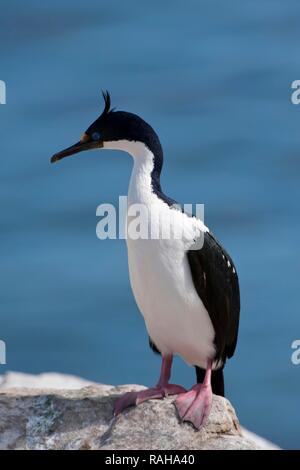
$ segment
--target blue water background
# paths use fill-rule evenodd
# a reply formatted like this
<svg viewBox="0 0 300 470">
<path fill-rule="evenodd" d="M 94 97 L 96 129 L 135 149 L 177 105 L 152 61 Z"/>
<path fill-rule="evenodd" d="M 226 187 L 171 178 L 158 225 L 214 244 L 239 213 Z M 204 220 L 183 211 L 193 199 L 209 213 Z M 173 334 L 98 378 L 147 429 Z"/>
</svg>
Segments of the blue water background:
<svg viewBox="0 0 300 470">
<path fill-rule="evenodd" d="M 126 194 L 132 165 L 130 157 L 118 152 L 85 153 L 50 167 L 49 157 L 56 151 L 73 143 L 101 111 L 100 88 L 109 88 L 115 107 L 139 114 L 152 124 L 160 135 L 165 154 L 165 164 L 162 181 L 165 192 L 179 201 L 205 204 L 205 220 L 234 258 L 240 277 L 242 304 L 240 335 L 236 354 L 226 368 L 226 389 L 243 425 L 286 448 L 300 448 L 300 367 L 291 363 L 291 341 L 300 338 L 299 292 L 300 106 L 291 105 L 291 81 L 300 78 L 300 4 L 296 1 L 283 2 L 279 0 L 158 2 L 88 0 L 84 2 L 14 0 L 1 5 L 0 28 L 0 78 L 7 83 L 7 104 L 0 107 L 0 192 L 1 196 L 0 337 L 7 343 L 7 366 L 0 366 L 0 374 L 9 369 L 30 372 L 57 371 L 74 374 L 105 383 L 138 383 L 152 385 L 158 375 L 159 359 L 149 350 L 143 321 L 137 310 L 129 285 L 125 242 L 121 240 L 99 241 L 96 237 L 96 207 L 103 202 L 117 203 L 119 194 Z M 194 382 L 194 371 L 178 359 L 174 368 L 174 380 L 189 386 Z"/>
</svg>

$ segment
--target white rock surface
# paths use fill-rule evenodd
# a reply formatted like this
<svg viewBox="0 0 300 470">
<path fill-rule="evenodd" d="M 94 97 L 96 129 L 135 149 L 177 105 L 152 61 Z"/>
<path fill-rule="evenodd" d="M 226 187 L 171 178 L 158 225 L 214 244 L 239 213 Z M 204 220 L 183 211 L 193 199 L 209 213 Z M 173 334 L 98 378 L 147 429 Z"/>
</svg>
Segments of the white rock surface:
<svg viewBox="0 0 300 470">
<path fill-rule="evenodd" d="M 258 446 L 259 447 L 264 450 L 281 450 L 280 447 L 260 436 L 259 436 L 243 427 L 241 427 L 242 432 L 243 436 L 250 440 L 254 441 Z"/>
<path fill-rule="evenodd" d="M 29 388 L 37 388 L 60 389 L 79 389 L 86 386 L 95 384 L 96 383 L 71 375 L 69 375 L 52 372 L 48 373 L 44 373 L 36 375 L 18 372 L 14 372 L 10 371 L 0 377 L 0 389 L 6 389 L 18 387 Z"/>
</svg>

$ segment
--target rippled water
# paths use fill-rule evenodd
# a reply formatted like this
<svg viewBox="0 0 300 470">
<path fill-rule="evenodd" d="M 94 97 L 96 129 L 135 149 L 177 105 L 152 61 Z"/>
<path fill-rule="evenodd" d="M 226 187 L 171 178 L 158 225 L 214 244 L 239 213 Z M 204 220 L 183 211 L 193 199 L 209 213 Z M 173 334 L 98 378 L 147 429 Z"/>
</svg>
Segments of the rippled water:
<svg viewBox="0 0 300 470">
<path fill-rule="evenodd" d="M 99 241 L 96 237 L 96 207 L 103 202 L 117 202 L 119 194 L 126 194 L 132 164 L 129 156 L 115 152 L 93 152 L 69 159 L 55 166 L 49 166 L 49 156 L 74 142 L 101 110 L 100 88 L 109 88 L 115 106 L 141 115 L 153 125 L 161 137 L 165 153 L 163 184 L 166 193 L 181 202 L 205 202 L 205 221 L 231 253 L 239 270 L 242 300 L 242 317 L 237 353 L 226 369 L 227 393 L 245 426 L 285 447 L 299 447 L 299 416 L 300 368 L 291 364 L 291 342 L 300 337 L 299 306 L 299 244 L 300 108 L 290 103 L 290 83 L 299 77 L 299 3 L 261 0 L 239 2 L 235 1 L 145 2 L 103 2 L 95 0 L 72 4 L 66 1 L 40 2 L 29 0 L 25 3 L 13 1 L 1 6 L 0 29 L 0 78 L 7 83 L 7 105 L 0 106 L 1 192 L 1 299 L 0 338 L 7 342 L 7 366 L 0 366 L 0 373 L 8 369 L 36 372 L 52 370 L 75 374 L 106 383 L 153 383 L 158 373 L 159 359 L 148 349 L 146 332 L 132 296 L 128 279 L 125 241 Z M 174 369 L 174 379 L 188 386 L 194 381 L 194 371 L 178 359 Z"/>
</svg>

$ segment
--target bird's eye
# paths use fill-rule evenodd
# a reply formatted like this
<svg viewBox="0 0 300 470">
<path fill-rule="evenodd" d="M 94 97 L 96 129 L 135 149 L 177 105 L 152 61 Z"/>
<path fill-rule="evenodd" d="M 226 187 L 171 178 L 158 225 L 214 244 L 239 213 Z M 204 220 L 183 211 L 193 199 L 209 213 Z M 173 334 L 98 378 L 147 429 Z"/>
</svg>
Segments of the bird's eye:
<svg viewBox="0 0 300 470">
<path fill-rule="evenodd" d="M 93 132 L 91 136 L 92 140 L 96 141 L 100 140 L 101 135 L 100 134 L 100 133 L 96 131 L 97 132 Z"/>
</svg>

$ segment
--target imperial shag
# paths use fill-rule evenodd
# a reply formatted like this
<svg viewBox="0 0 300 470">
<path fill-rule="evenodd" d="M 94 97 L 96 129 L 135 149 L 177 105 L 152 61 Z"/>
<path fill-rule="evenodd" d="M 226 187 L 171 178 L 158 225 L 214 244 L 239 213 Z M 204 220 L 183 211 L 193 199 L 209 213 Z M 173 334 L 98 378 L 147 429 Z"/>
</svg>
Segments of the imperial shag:
<svg viewBox="0 0 300 470">
<path fill-rule="evenodd" d="M 138 306 L 144 318 L 149 337 L 150 346 L 163 357 L 158 385 L 144 391 L 127 393 L 115 402 L 115 415 L 130 405 L 137 405 L 149 399 L 162 398 L 168 395 L 177 395 L 175 403 L 179 416 L 183 421 L 190 421 L 198 430 L 210 413 L 213 393 L 224 396 L 223 368 L 227 359 L 233 356 L 236 346 L 239 322 L 240 302 L 238 276 L 232 259 L 201 220 L 185 213 L 174 205 L 175 201 L 166 196 L 161 189 L 160 178 L 163 162 L 163 152 L 159 138 L 151 126 L 136 114 L 110 109 L 110 95 L 106 91 L 103 95 L 105 103 L 104 111 L 88 128 L 76 144 L 54 155 L 50 161 L 53 162 L 82 151 L 92 149 L 109 149 L 125 151 L 133 157 L 134 163 L 128 191 L 128 207 L 135 203 L 143 204 L 147 208 L 157 213 L 156 223 L 163 225 L 167 220 L 173 230 L 182 229 L 181 233 L 193 235 L 179 237 L 133 238 L 127 237 L 129 272 L 132 289 Z M 187 363 L 196 366 L 197 384 L 189 391 L 178 385 L 169 383 L 173 355 L 180 355 Z"/>
</svg>

